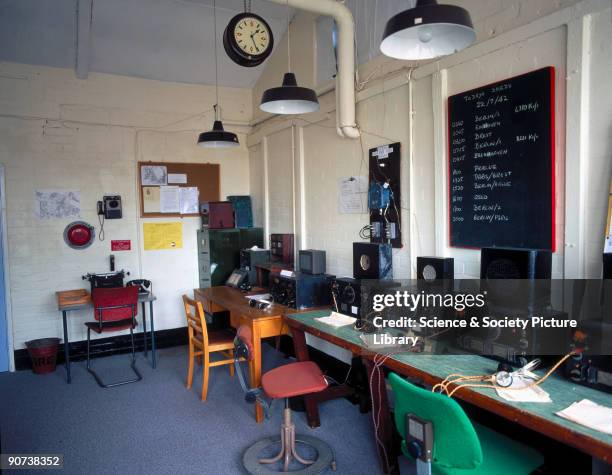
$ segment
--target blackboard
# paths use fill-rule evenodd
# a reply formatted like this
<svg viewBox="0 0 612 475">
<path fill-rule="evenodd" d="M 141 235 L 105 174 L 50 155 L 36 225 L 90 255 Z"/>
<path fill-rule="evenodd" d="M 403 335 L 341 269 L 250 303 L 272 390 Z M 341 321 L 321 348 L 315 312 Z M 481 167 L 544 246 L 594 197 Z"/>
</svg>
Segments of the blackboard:
<svg viewBox="0 0 612 475">
<path fill-rule="evenodd" d="M 507 247 L 555 250 L 555 240 L 554 67 L 547 67 L 535 71 L 449 97 L 448 104 L 449 134 L 449 201 L 450 245 L 457 247 L 479 248 L 486 247 Z"/>
</svg>

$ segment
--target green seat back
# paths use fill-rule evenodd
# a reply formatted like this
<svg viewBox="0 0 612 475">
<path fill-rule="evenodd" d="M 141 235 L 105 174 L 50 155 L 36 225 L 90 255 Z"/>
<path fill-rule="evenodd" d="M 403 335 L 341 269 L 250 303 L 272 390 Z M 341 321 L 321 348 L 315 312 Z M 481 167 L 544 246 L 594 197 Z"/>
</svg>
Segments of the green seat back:
<svg viewBox="0 0 612 475">
<path fill-rule="evenodd" d="M 433 459 L 435 464 L 453 468 L 470 469 L 478 467 L 483 462 L 483 454 L 477 434 L 471 422 L 463 410 L 455 400 L 443 394 L 435 393 L 412 384 L 394 373 L 389 373 L 389 381 L 395 395 L 395 421 L 399 432 L 405 440 L 406 433 L 405 420 L 407 414 L 413 414 L 433 423 L 434 441 Z"/>
</svg>

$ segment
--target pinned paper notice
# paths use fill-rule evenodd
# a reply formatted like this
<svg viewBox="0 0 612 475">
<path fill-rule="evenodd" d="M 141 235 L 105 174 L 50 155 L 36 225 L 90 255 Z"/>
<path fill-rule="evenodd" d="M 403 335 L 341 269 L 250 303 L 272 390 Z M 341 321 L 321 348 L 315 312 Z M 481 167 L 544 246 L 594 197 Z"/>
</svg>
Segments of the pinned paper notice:
<svg viewBox="0 0 612 475">
<path fill-rule="evenodd" d="M 160 213 L 180 213 L 180 194 L 178 186 L 161 186 L 160 189 Z"/>
<path fill-rule="evenodd" d="M 338 184 L 338 209 L 340 214 L 360 214 L 366 212 L 366 204 L 368 185 L 368 179 L 364 176 L 360 176 L 356 177 L 348 177 L 339 179 Z"/>
<path fill-rule="evenodd" d="M 168 173 L 168 177 L 167 178 L 168 184 L 186 184 L 187 182 L 187 174 L 177 173 Z"/>
<path fill-rule="evenodd" d="M 155 186 L 147 186 L 143 188 L 143 213 L 160 213 L 160 188 Z"/>
<path fill-rule="evenodd" d="M 143 223 L 144 246 L 144 250 L 154 250 L 179 249 L 183 247 L 182 238 L 182 223 L 178 222 L 168 222 L 164 223 Z"/>
<path fill-rule="evenodd" d="M 199 210 L 199 191 L 197 187 L 181 187 L 179 190 L 180 212 L 182 214 L 198 214 Z"/>
</svg>

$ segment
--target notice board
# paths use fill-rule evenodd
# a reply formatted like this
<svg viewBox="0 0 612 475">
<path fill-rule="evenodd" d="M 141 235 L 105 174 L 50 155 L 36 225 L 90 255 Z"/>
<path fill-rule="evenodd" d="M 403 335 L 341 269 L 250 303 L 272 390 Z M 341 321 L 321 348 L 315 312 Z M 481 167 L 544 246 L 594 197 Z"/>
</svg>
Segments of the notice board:
<svg viewBox="0 0 612 475">
<path fill-rule="evenodd" d="M 169 187 L 175 187 L 176 191 L 187 191 L 198 188 L 198 202 L 213 201 L 219 201 L 220 193 L 220 168 L 219 164 L 201 163 L 146 162 L 139 162 L 137 171 L 139 183 L 140 205 L 141 217 L 177 217 L 200 216 L 198 211 L 183 213 L 179 212 L 164 212 L 154 203 L 159 203 L 165 194 Z M 162 173 L 143 177 L 143 167 L 150 169 L 164 169 Z"/>
<path fill-rule="evenodd" d="M 554 67 L 548 67 L 452 96 L 448 98 L 449 195 L 450 246 L 476 248 L 489 247 L 507 247 L 555 250 L 555 181 Z"/>
</svg>

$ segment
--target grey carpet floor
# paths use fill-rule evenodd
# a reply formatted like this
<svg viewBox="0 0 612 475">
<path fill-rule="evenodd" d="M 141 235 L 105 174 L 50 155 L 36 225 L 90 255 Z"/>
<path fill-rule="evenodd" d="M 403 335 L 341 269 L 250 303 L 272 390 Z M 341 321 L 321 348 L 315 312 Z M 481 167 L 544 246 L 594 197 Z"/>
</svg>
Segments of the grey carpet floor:
<svg viewBox="0 0 612 475">
<path fill-rule="evenodd" d="M 252 406 L 246 403 L 236 377 L 230 379 L 227 367 L 212 368 L 207 402 L 200 402 L 201 373 L 197 365 L 192 391 L 185 388 L 187 357 L 186 346 L 158 351 L 158 365 L 156 371 L 139 355 L 137 364 L 144 378 L 141 382 L 109 389 L 100 389 L 86 370 L 84 362 L 73 363 L 73 384 L 65 384 L 63 367 L 48 375 L 35 375 L 29 371 L 0 374 L 0 428 L 2 453 L 64 453 L 64 474 L 243 474 L 241 460 L 242 452 L 259 438 L 278 434 L 283 403 L 279 400 L 273 405 L 271 419 L 261 424 L 255 424 Z M 342 398 L 320 405 L 322 426 L 314 430 L 307 427 L 304 413 L 293 412 L 298 433 L 311 434 L 329 443 L 335 451 L 339 474 L 364 475 L 380 473 L 372 436 L 370 414 L 360 414 L 357 408 Z M 118 355 L 94 360 L 93 365 L 106 382 L 131 377 L 128 355 Z M 264 370 L 289 362 L 271 348 L 265 347 L 263 363 Z"/>
</svg>

